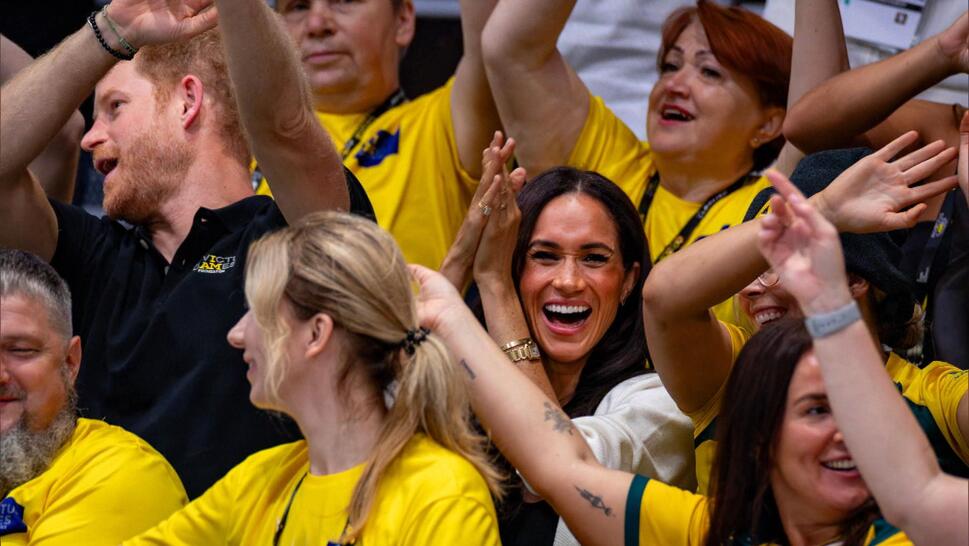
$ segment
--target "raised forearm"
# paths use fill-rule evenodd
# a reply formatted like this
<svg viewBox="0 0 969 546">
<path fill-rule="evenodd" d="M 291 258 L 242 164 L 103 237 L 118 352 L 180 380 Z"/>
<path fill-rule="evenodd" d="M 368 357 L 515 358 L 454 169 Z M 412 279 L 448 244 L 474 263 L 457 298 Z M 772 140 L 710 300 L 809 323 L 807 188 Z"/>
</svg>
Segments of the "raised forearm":
<svg viewBox="0 0 969 546">
<path fill-rule="evenodd" d="M 301 64 L 290 39 L 277 17 L 263 0 L 218 0 L 219 24 L 228 61 L 228 66 L 242 119 L 253 140 L 273 135 L 278 132 L 298 131 L 312 114 L 312 102 Z"/>
<path fill-rule="evenodd" d="M 509 342 L 530 336 L 526 320 L 518 297 L 510 280 L 506 283 L 478 283 L 479 290 L 489 334 L 497 345 L 501 346 Z M 536 386 L 541 390 L 544 395 L 558 404 L 558 399 L 545 371 L 541 359 L 537 360 L 525 360 L 515 363 L 516 367 Z"/>
<path fill-rule="evenodd" d="M 117 61 L 100 46 L 90 28 L 86 24 L 50 52 L 40 57 L 3 85 L 0 95 L 0 142 L 0 184 L 19 179 L 19 173 L 40 154 L 62 129 L 99 80 Z M 98 23 L 104 25 L 100 15 Z"/>
<path fill-rule="evenodd" d="M 937 481 L 945 478 L 940 470 L 932 448 L 886 372 L 882 358 L 868 329 L 861 320 L 833 335 L 814 340 L 814 350 L 821 367 L 829 400 L 846 443 L 867 484 L 889 521 L 912 533 L 911 523 L 916 519 Z M 891 442 L 891 448 L 886 450 L 886 442 Z M 913 539 L 918 539 L 917 534 L 910 534 Z"/>
<path fill-rule="evenodd" d="M 759 220 L 753 220 L 730 228 L 693 243 L 658 263 L 647 278 L 643 290 L 644 306 L 648 320 L 661 317 L 665 321 L 672 321 L 682 317 L 691 318 L 707 314 L 710 308 L 730 298 L 769 267 L 756 246 Z M 709 271 L 717 271 L 716 275 L 710 276 Z"/>
<path fill-rule="evenodd" d="M 564 27 L 575 4 L 575 0 L 502 0 L 495 9 L 488 24 L 488 31 L 492 38 L 487 46 L 494 51 L 500 51 L 507 62 L 525 65 L 532 68 L 540 67 L 555 52 L 558 37 Z"/>
<path fill-rule="evenodd" d="M 806 95 L 789 109 L 784 128 L 784 135 L 801 149 L 807 152 L 838 147 L 847 144 L 855 137 L 874 127 L 912 97 L 948 76 L 952 70 L 950 61 L 940 53 L 936 40 L 932 38 L 896 56 L 840 74 L 822 84 Z"/>
<path fill-rule="evenodd" d="M 788 104 L 793 105 L 806 93 L 835 75 L 849 69 L 845 39 L 837 0 L 797 0 L 795 8 L 795 29 L 794 33 L 791 78 L 788 97 Z"/>
</svg>

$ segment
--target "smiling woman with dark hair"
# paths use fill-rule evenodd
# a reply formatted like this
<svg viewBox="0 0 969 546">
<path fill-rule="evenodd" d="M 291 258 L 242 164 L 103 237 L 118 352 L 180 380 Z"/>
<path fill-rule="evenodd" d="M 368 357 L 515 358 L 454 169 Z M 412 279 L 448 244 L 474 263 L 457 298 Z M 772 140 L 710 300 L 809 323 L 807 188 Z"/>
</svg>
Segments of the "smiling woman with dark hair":
<svg viewBox="0 0 969 546">
<path fill-rule="evenodd" d="M 473 271 L 489 333 L 511 361 L 556 403 L 548 407 L 550 419 L 562 408 L 592 447 L 597 459 L 608 467 L 643 473 L 692 489 L 692 449 L 689 420 L 677 410 L 656 374 L 647 370 L 648 352 L 644 335 L 641 300 L 638 296 L 650 267 L 645 236 L 636 209 L 618 186 L 596 173 L 561 167 L 540 174 L 515 194 L 525 174 L 521 169 L 510 174 L 502 171 L 503 159 L 513 152 L 513 143 L 502 145 L 500 135 L 484 154 L 484 172 L 477 206 L 473 206 L 443 269 L 452 273 L 458 261 Z M 502 514 L 502 541 L 507 545 L 578 544 L 552 508 L 527 489 L 520 496 L 513 493 Z M 454 285 L 463 285 L 461 272 L 452 275 Z M 480 240 L 474 242 L 470 232 L 480 233 Z"/>
</svg>

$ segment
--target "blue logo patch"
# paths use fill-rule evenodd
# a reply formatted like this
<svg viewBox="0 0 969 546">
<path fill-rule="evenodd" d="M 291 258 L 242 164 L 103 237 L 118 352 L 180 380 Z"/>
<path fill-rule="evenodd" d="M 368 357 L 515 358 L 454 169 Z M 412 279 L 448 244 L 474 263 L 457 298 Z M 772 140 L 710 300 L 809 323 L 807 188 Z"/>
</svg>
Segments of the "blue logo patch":
<svg viewBox="0 0 969 546">
<path fill-rule="evenodd" d="M 26 533 L 27 527 L 23 520 L 24 508 L 16 502 L 13 498 L 7 497 L 0 504 L 0 536 L 18 533 Z"/>
<path fill-rule="evenodd" d="M 358 162 L 361 167 L 371 167 L 380 164 L 387 156 L 398 153 L 399 147 L 400 128 L 394 134 L 381 130 L 361 148 L 355 156 Z"/>
</svg>

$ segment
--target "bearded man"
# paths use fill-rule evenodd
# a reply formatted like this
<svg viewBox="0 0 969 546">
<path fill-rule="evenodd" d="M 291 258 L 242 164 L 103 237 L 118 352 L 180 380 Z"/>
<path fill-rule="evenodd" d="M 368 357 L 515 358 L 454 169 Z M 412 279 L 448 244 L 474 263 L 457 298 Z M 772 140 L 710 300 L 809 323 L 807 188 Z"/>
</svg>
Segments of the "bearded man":
<svg viewBox="0 0 969 546">
<path fill-rule="evenodd" d="M 151 1 L 116 0 L 53 50 L 3 86 L 0 120 L 0 245 L 28 250 L 51 262 L 72 289 L 76 330 L 85 339 L 87 359 L 77 381 L 83 414 L 125 427 L 147 440 L 170 460 L 193 498 L 249 454 L 296 437 L 294 430 L 250 405 L 242 353 L 227 344 L 225 334 L 244 312 L 243 273 L 248 244 L 264 234 L 319 209 L 342 209 L 373 214 L 359 184 L 344 175 L 338 154 L 315 118 L 298 57 L 287 39 L 253 38 L 253 51 L 225 58 L 210 0 Z M 47 199 L 27 166 L 95 86 L 94 123 L 81 142 L 103 174 L 106 218 L 98 219 L 77 208 Z M 253 195 L 249 172 L 250 148 L 271 181 L 276 200 Z"/>
<path fill-rule="evenodd" d="M 72 334 L 70 293 L 66 284 L 49 265 L 27 252 L 0 249 L 0 365 L 0 499 L 0 541 L 4 544 L 115 544 L 154 525 L 184 505 L 187 500 L 179 478 L 163 457 L 137 436 L 104 422 L 77 418 L 74 385 L 81 359 L 80 339 Z"/>
</svg>

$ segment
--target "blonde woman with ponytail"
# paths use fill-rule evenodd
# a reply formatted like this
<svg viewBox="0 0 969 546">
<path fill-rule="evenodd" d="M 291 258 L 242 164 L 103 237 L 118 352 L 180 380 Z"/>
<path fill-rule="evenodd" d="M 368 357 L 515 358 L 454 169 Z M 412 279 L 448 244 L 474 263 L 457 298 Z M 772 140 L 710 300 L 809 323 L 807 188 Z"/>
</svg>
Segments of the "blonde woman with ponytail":
<svg viewBox="0 0 969 546">
<path fill-rule="evenodd" d="M 305 440 L 258 452 L 234 468 L 203 495 L 162 524 L 125 544 L 272 545 L 334 544 L 383 545 L 500 545 L 491 494 L 499 495 L 499 477 L 483 451 L 483 440 L 471 426 L 468 399 L 460 369 L 449 362 L 449 354 L 435 334 L 419 327 L 411 279 L 395 241 L 374 223 L 345 214 L 327 212 L 314 214 L 253 244 L 248 255 L 245 290 L 250 310 L 228 334 L 229 343 L 243 351 L 254 406 L 290 415 L 300 427 Z"/>
</svg>

